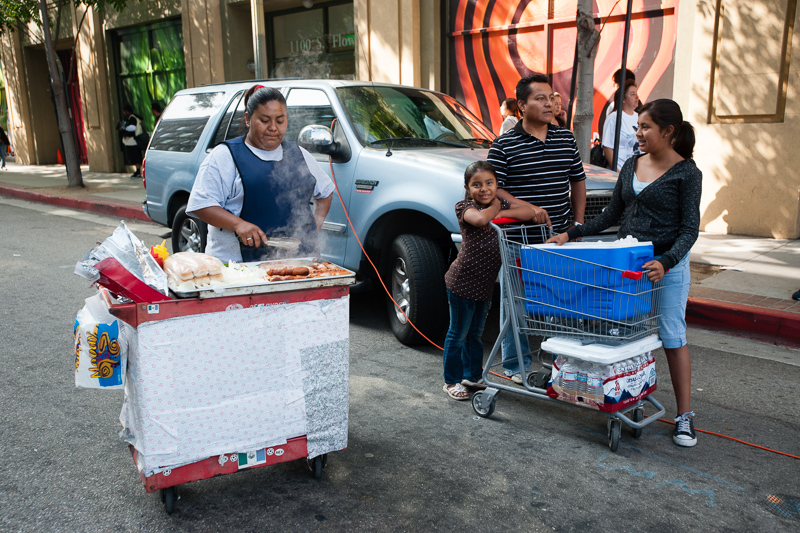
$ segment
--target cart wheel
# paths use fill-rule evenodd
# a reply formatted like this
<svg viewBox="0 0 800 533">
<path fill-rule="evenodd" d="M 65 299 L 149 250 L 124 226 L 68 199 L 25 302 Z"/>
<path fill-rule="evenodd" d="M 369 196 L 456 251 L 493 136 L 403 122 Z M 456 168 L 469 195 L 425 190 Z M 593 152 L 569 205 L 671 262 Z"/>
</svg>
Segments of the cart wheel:
<svg viewBox="0 0 800 533">
<path fill-rule="evenodd" d="M 495 400 L 493 399 L 490 404 L 486 407 L 481 407 L 480 402 L 484 394 L 482 391 L 479 391 L 474 394 L 471 401 L 473 409 L 479 416 L 484 417 L 488 417 L 492 415 L 495 409 Z"/>
<path fill-rule="evenodd" d="M 608 423 L 608 431 L 609 447 L 612 452 L 616 452 L 618 448 L 621 430 L 621 424 L 619 420 L 615 419 L 610 419 Z"/>
<path fill-rule="evenodd" d="M 160 490 L 162 502 L 164 503 L 166 513 L 170 515 L 174 512 L 175 495 L 175 491 L 174 487 L 168 487 Z"/>
<path fill-rule="evenodd" d="M 322 475 L 322 471 L 326 464 L 327 460 L 327 454 L 323 454 L 323 455 L 315 457 L 312 459 L 307 459 L 307 463 L 311 471 L 314 478 L 319 479 Z"/>
<path fill-rule="evenodd" d="M 644 408 L 637 408 L 633 410 L 632 417 L 633 421 L 638 423 L 644 420 Z M 642 434 L 642 428 L 633 428 L 633 437 L 638 439 Z"/>
</svg>

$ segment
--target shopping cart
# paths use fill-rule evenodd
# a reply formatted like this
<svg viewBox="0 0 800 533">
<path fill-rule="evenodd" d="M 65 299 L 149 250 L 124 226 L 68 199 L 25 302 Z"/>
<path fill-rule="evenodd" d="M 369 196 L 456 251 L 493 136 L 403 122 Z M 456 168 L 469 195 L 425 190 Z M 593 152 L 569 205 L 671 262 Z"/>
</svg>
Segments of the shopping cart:
<svg viewBox="0 0 800 533">
<path fill-rule="evenodd" d="M 498 235 L 502 259 L 503 292 L 501 296 L 508 311 L 484 369 L 483 378 L 488 388 L 472 395 L 472 407 L 479 416 L 488 417 L 494 412 L 497 395 L 502 391 L 594 409 L 606 415 L 610 450 L 616 451 L 623 422 L 632 428 L 634 437 L 640 437 L 643 428 L 665 414 L 664 407 L 649 395 L 655 388 L 654 362 L 651 352 L 662 345 L 657 337 L 661 283 L 651 283 L 640 266 L 652 257 L 652 245 L 545 245 L 545 241 L 552 234 L 548 226 L 523 224 L 510 219 L 496 219 L 491 225 Z M 500 358 L 502 340 L 510 329 L 513 334 L 519 368 L 524 369 L 523 336 L 536 336 L 546 339 L 531 355 L 541 367 L 527 374 L 521 388 L 506 379 L 496 379 L 496 368 L 502 370 Z M 637 394 L 619 393 L 619 376 L 638 382 Z M 645 406 L 648 402 L 658 411 L 645 418 Z M 582 372 L 574 369 L 574 363 L 585 364 L 590 370 Z M 616 385 L 615 389 L 604 395 L 603 386 Z"/>
</svg>

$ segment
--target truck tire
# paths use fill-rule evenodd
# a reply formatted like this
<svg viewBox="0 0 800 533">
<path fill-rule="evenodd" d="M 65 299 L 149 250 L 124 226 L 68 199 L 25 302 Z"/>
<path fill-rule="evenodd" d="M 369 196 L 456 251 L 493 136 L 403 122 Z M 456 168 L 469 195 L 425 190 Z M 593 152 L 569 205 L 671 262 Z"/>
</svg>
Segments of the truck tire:
<svg viewBox="0 0 800 533">
<path fill-rule="evenodd" d="M 186 215 L 186 205 L 179 208 L 173 220 L 172 229 L 172 253 L 188 251 L 192 251 L 201 253 L 205 251 L 207 234 L 207 225 L 198 219 L 190 217 Z"/>
<path fill-rule="evenodd" d="M 435 242 L 428 238 L 416 235 L 404 234 L 399 236 L 391 243 L 386 285 L 395 301 L 402 309 L 406 316 L 399 311 L 391 299 L 387 297 L 387 307 L 391 329 L 398 340 L 405 345 L 412 345 L 427 342 L 409 323 L 405 316 L 423 333 L 433 341 L 440 341 L 444 336 L 449 320 L 449 314 L 444 281 L 446 266 L 442 250 Z"/>
</svg>

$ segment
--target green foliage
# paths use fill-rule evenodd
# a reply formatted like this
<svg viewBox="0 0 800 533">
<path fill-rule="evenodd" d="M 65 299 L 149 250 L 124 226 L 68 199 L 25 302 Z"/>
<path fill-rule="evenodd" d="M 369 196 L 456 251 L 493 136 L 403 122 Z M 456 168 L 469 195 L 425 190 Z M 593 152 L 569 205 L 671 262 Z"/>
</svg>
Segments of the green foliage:
<svg viewBox="0 0 800 533">
<path fill-rule="evenodd" d="M 39 9 L 39 0 L 0 0 L 0 35 L 10 30 L 12 33 L 19 24 L 26 24 L 33 22 L 41 27 L 41 21 Z M 119 11 L 123 10 L 128 0 L 50 0 L 48 3 L 48 9 L 53 9 L 53 5 L 57 9 L 70 4 L 77 8 L 82 4 L 97 9 L 103 9 L 109 6 Z"/>
</svg>

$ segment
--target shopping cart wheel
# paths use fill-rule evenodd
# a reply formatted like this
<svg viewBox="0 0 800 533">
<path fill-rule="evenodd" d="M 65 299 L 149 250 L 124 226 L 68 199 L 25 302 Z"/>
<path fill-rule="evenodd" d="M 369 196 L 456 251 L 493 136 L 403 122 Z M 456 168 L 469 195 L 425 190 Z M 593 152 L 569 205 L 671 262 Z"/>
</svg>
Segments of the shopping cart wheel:
<svg viewBox="0 0 800 533">
<path fill-rule="evenodd" d="M 169 487 L 160 490 L 161 499 L 164 504 L 166 513 L 171 515 L 174 511 L 175 497 L 175 487 Z"/>
<path fill-rule="evenodd" d="M 635 408 L 632 413 L 632 417 L 633 421 L 638 423 L 644 420 L 644 408 Z M 642 434 L 642 428 L 633 428 L 633 437 L 638 439 Z"/>
<path fill-rule="evenodd" d="M 323 470 L 327 463 L 327 454 L 323 454 L 323 455 L 315 457 L 312 459 L 307 459 L 308 466 L 312 472 L 312 475 L 317 479 L 321 478 Z"/>
<path fill-rule="evenodd" d="M 472 398 L 472 406 L 474 410 L 479 416 L 484 417 L 488 417 L 492 415 L 495 409 L 495 400 L 494 396 L 489 402 L 488 405 L 483 405 L 485 392 L 479 391 L 474 394 Z"/>
<path fill-rule="evenodd" d="M 616 419 L 609 419 L 608 426 L 608 431 L 609 447 L 612 452 L 616 452 L 618 448 L 621 431 L 621 422 Z"/>
</svg>

